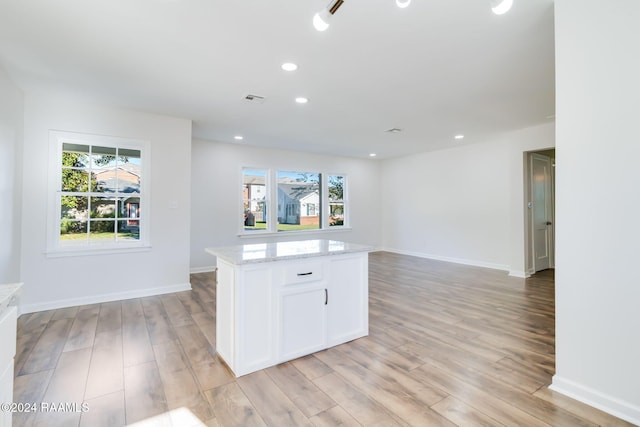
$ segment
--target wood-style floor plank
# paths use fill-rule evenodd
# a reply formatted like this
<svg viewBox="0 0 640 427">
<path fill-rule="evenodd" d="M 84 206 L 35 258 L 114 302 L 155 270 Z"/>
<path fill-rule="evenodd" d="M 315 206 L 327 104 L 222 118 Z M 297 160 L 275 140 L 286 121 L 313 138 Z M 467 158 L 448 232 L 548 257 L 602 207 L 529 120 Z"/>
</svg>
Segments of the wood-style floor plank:
<svg viewBox="0 0 640 427">
<path fill-rule="evenodd" d="M 18 402 L 83 402 L 89 405 L 89 412 L 67 412 L 46 416 L 42 413 L 14 413 L 14 427 L 48 426 L 125 426 L 143 427 L 222 426 L 415 426 L 559 426 L 582 427 L 595 426 L 627 427 L 631 424 L 547 389 L 555 370 L 555 315 L 553 270 L 542 272 L 527 280 L 510 277 L 505 272 L 381 252 L 369 254 L 369 336 L 236 379 L 216 353 L 215 273 L 191 274 L 192 291 L 26 314 L 19 318 L 13 399 Z"/>
<path fill-rule="evenodd" d="M 122 320 L 123 352 L 124 366 L 127 367 L 136 365 L 147 362 L 154 361 L 154 355 L 142 306 L 139 299 L 122 301 Z"/>
<path fill-rule="evenodd" d="M 242 391 L 236 382 L 234 382 L 207 391 L 206 395 L 216 415 L 216 418 L 219 424 L 225 426 L 235 426 L 262 427 L 267 425 L 260 416 L 244 393 Z"/>
<path fill-rule="evenodd" d="M 96 331 L 96 333 L 112 330 L 118 330 L 122 328 L 122 304 L 119 300 L 114 302 L 108 302 L 100 305 L 100 311 Z"/>
<path fill-rule="evenodd" d="M 167 414 L 168 410 L 164 389 L 155 360 L 154 361 L 144 363 L 124 368 L 125 398 L 125 415 L 126 423 L 130 424 L 148 419 L 160 415 L 160 419 L 168 419 L 163 415 Z"/>
<path fill-rule="evenodd" d="M 58 320 L 51 320 L 47 325 L 43 332 L 20 371 L 20 375 L 38 372 L 37 371 L 54 369 L 63 350 L 66 343 L 67 337 L 74 319 L 65 318 Z"/>
<path fill-rule="evenodd" d="M 96 334 L 92 355 L 85 393 L 85 399 L 93 399 L 108 394 L 124 390 L 124 374 L 123 347 L 121 330 L 106 330 Z"/>
<path fill-rule="evenodd" d="M 89 348 L 93 346 L 96 330 L 100 309 L 100 305 L 94 305 L 90 306 L 84 307 L 76 311 L 75 317 L 64 348 L 64 351 L 71 351 L 85 348 Z"/>
<path fill-rule="evenodd" d="M 288 426 L 293 427 L 301 426 L 302 427 L 311 426 L 313 425 L 295 405 L 279 388 L 267 374 L 263 371 L 259 371 L 244 376 L 238 379 L 238 383 L 240 387 L 267 425 L 284 427 Z"/>
<path fill-rule="evenodd" d="M 120 390 L 112 393 L 86 400 L 88 411 L 82 413 L 80 420 L 80 427 L 119 427 L 125 425 L 125 413 L 124 390 Z"/>
<path fill-rule="evenodd" d="M 336 406 L 335 402 L 308 379 L 291 363 L 285 363 L 269 368 L 265 371 L 274 382 L 296 406 L 305 416 L 310 417 Z"/>
</svg>

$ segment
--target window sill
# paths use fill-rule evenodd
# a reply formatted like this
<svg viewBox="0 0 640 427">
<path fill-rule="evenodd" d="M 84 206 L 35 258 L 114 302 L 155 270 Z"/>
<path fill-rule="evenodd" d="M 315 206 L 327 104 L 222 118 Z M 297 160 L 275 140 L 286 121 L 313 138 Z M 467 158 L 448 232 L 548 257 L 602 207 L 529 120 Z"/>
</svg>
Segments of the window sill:
<svg viewBox="0 0 640 427">
<path fill-rule="evenodd" d="M 341 226 L 341 227 L 325 229 L 309 230 L 292 231 L 270 232 L 265 232 L 239 233 L 237 237 L 244 238 L 254 238 L 271 237 L 278 236 L 301 235 L 307 235 L 330 233 L 352 231 L 352 227 L 347 227 Z"/>
<path fill-rule="evenodd" d="M 57 248 L 52 250 L 45 251 L 46 258 L 74 257 L 85 256 L 118 254 L 128 253 L 147 252 L 151 250 L 151 245 L 143 245 L 141 246 L 106 247 L 93 247 L 89 246 Z"/>
</svg>

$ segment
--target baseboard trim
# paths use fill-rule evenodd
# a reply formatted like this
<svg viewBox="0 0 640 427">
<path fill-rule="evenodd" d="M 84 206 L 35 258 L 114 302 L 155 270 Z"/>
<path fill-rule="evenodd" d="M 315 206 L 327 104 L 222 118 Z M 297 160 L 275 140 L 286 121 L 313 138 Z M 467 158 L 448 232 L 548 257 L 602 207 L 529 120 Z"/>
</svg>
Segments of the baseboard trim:
<svg viewBox="0 0 640 427">
<path fill-rule="evenodd" d="M 114 301 L 145 297 L 165 294 L 190 290 L 192 289 L 190 283 L 186 283 L 168 286 L 105 294 L 95 295 L 84 297 L 65 299 L 32 304 L 20 304 L 18 313 L 23 314 L 82 305 L 95 304 Z"/>
<path fill-rule="evenodd" d="M 190 270 L 190 274 L 207 273 L 216 271 L 216 267 L 214 266 L 208 266 L 204 267 L 191 267 Z"/>
<path fill-rule="evenodd" d="M 531 274 L 528 273 L 523 271 L 518 271 L 510 270 L 509 272 L 509 276 L 519 278 L 527 278 L 531 277 Z"/>
<path fill-rule="evenodd" d="M 640 425 L 640 407 L 577 383 L 558 376 L 559 375 L 553 375 L 552 383 L 549 387 L 550 389 L 617 417 L 636 425 Z"/>
<path fill-rule="evenodd" d="M 491 263 L 481 261 L 448 257 L 409 251 L 391 248 L 384 248 L 379 250 L 400 254 L 435 260 L 473 266 L 506 271 L 510 271 L 509 266 L 501 264 Z"/>
</svg>

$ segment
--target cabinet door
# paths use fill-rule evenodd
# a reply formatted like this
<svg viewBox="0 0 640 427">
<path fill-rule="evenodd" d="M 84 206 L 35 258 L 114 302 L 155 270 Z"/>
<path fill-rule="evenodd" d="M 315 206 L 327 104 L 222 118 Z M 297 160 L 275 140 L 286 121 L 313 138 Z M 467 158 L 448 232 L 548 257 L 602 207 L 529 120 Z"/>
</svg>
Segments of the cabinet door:
<svg viewBox="0 0 640 427">
<path fill-rule="evenodd" d="M 280 291 L 280 319 L 281 333 L 280 340 L 281 346 L 280 361 L 285 361 L 320 350 L 325 348 L 326 338 L 325 305 L 326 288 L 322 284 L 311 287 L 303 287 L 299 285 L 291 289 Z"/>
<path fill-rule="evenodd" d="M 239 367 L 236 373 L 240 375 L 270 366 L 274 363 L 276 354 L 275 350 L 274 317 L 274 305 L 272 283 L 272 268 L 267 264 L 256 266 L 247 266 L 240 269 L 238 282 L 237 325 L 238 342 L 237 346 Z"/>
<path fill-rule="evenodd" d="M 367 253 L 353 256 L 332 258 L 330 266 L 330 275 L 328 293 L 327 316 L 328 346 L 340 344 L 368 334 L 368 264 Z"/>
</svg>

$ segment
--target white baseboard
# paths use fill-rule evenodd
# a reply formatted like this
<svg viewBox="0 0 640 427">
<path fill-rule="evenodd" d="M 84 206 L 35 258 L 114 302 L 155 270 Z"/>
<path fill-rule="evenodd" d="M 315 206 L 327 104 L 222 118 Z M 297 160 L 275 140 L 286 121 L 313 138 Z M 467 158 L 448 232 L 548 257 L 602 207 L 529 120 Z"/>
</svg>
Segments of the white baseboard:
<svg viewBox="0 0 640 427">
<path fill-rule="evenodd" d="M 216 267 L 214 266 L 208 266 L 204 267 L 191 267 L 190 270 L 190 274 L 207 273 L 216 271 Z"/>
<path fill-rule="evenodd" d="M 640 407 L 590 388 L 558 376 L 559 375 L 553 375 L 552 384 L 548 387 L 552 390 L 565 395 L 593 407 L 636 425 L 640 425 Z"/>
<path fill-rule="evenodd" d="M 527 278 L 531 277 L 531 274 L 527 273 L 529 272 L 511 270 L 509 272 L 509 276 L 519 278 Z"/>
<path fill-rule="evenodd" d="M 389 248 L 384 248 L 380 250 L 400 254 L 435 260 L 480 267 L 499 270 L 506 271 L 510 270 L 508 265 L 498 264 L 474 260 L 456 258 L 422 253 Z"/>
<path fill-rule="evenodd" d="M 122 300 L 151 296 L 191 290 L 191 283 L 185 283 L 168 286 L 106 294 L 94 295 L 83 297 L 49 301 L 41 303 L 29 304 L 19 304 L 19 313 L 23 314 L 55 309 L 84 305 L 101 303 Z"/>
</svg>

